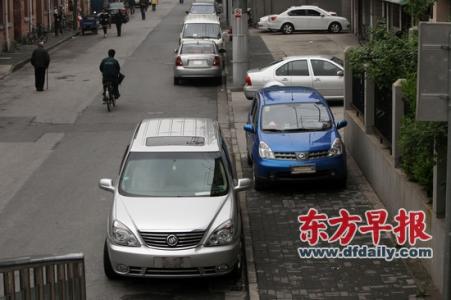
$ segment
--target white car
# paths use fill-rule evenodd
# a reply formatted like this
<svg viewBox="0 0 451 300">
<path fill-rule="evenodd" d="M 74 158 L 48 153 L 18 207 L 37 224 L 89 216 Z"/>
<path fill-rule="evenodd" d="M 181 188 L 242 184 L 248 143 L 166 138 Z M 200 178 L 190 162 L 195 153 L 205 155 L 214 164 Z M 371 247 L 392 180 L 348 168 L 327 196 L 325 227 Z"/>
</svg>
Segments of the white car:
<svg viewBox="0 0 451 300">
<path fill-rule="evenodd" d="M 268 16 L 267 23 L 267 30 L 280 31 L 285 34 L 290 34 L 295 31 L 304 30 L 327 30 L 334 33 L 338 33 L 344 30 L 350 30 L 350 23 L 346 18 L 337 16 L 334 12 L 328 12 L 316 6 L 304 6 L 291 7 L 281 14 Z"/>
<path fill-rule="evenodd" d="M 258 69 L 249 70 L 245 78 L 244 92 L 247 99 L 251 100 L 255 98 L 257 91 L 264 87 L 277 86 L 299 86 L 310 87 L 318 90 L 325 99 L 330 100 L 344 100 L 344 71 L 342 60 L 336 57 L 312 56 L 291 56 L 274 62 L 268 66 Z"/>
<path fill-rule="evenodd" d="M 194 40 L 198 39 L 209 40 L 214 41 L 218 47 L 220 49 L 224 47 L 224 37 L 220 26 L 220 22 L 216 15 L 195 15 L 189 14 L 185 19 L 182 31 L 180 34 L 179 43 L 180 44 L 188 40 Z"/>
</svg>

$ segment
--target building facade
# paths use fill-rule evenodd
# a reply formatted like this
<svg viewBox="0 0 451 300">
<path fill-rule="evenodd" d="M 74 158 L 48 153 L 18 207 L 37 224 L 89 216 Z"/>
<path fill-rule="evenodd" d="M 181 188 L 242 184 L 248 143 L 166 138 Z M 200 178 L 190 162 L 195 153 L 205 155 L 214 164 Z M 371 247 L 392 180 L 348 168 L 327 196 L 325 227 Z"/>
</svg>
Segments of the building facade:
<svg viewBox="0 0 451 300">
<path fill-rule="evenodd" d="M 89 0 L 0 0 L 0 47 L 2 51 L 10 49 L 12 44 L 22 41 L 25 36 L 34 28 L 41 26 L 51 31 L 53 27 L 53 11 L 57 8 L 61 8 L 66 20 L 73 21 L 73 13 L 76 5 L 79 15 L 88 14 L 90 10 Z"/>
</svg>

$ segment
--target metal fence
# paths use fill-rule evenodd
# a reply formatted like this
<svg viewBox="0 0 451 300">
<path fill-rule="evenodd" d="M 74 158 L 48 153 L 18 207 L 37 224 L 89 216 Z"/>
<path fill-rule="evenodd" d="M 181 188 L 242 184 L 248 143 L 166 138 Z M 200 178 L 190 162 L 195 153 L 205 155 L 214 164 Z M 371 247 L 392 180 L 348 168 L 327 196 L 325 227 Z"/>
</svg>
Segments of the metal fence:
<svg viewBox="0 0 451 300">
<path fill-rule="evenodd" d="M 13 259 L 4 261 L 0 261 L 0 300 L 45 300 L 49 299 L 54 300 L 86 300 L 86 289 L 84 263 L 84 258 L 83 254 L 69 254 L 69 255 L 49 257 L 32 257 Z"/>
<path fill-rule="evenodd" d="M 364 110 L 365 106 L 364 101 L 365 88 L 364 83 L 365 83 L 364 74 L 354 74 L 353 72 L 352 81 L 352 103 L 353 107 L 357 110 L 359 114 L 364 115 Z"/>
<path fill-rule="evenodd" d="M 381 89 L 375 86 L 375 99 L 374 97 L 375 105 L 374 115 L 375 127 L 376 131 L 384 141 L 391 145 L 392 141 L 392 111 L 393 107 L 392 102 L 392 88 L 385 88 Z"/>
</svg>

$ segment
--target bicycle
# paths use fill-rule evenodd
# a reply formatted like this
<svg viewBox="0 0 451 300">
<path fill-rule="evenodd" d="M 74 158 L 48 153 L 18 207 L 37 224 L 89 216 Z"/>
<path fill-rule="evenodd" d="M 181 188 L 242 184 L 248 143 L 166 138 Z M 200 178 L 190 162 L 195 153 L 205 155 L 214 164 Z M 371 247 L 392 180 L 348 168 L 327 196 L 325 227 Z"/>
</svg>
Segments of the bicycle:
<svg viewBox="0 0 451 300">
<path fill-rule="evenodd" d="M 114 106 L 115 108 L 116 100 L 116 96 L 115 96 L 113 83 L 111 81 L 107 81 L 109 82 L 106 82 L 106 87 L 105 91 L 104 100 L 107 106 L 107 110 L 109 113 Z"/>
<path fill-rule="evenodd" d="M 38 27 L 33 27 L 31 32 L 28 33 L 26 37 L 26 43 L 29 44 L 35 44 L 39 42 L 42 42 L 47 43 L 48 39 L 48 33 L 46 29 L 41 25 L 36 26 Z"/>
</svg>

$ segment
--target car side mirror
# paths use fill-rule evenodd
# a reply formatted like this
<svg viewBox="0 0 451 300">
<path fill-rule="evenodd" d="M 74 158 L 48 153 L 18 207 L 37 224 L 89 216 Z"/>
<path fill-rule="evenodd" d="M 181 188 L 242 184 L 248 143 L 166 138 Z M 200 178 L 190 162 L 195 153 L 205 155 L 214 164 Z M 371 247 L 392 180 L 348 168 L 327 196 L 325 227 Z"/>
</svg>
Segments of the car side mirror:
<svg viewBox="0 0 451 300">
<path fill-rule="evenodd" d="M 186 14 L 189 14 L 189 11 L 185 11 Z"/>
<path fill-rule="evenodd" d="M 323 14 L 319 15 L 322 17 L 325 17 L 325 15 Z"/>
<path fill-rule="evenodd" d="M 226 49 L 222 48 L 217 51 L 221 54 L 222 54 L 226 53 Z"/>
<path fill-rule="evenodd" d="M 99 183 L 99 187 L 107 191 L 114 192 L 115 190 L 115 186 L 114 188 L 112 179 L 102 178 L 104 179 L 100 179 Z"/>
<path fill-rule="evenodd" d="M 338 122 L 337 121 L 336 128 L 339 129 L 343 128 L 347 126 L 347 122 L 346 120 L 342 120 Z"/>
<path fill-rule="evenodd" d="M 251 186 L 251 180 L 248 178 L 240 178 L 242 179 L 238 179 L 238 182 L 236 186 L 234 186 L 234 190 L 237 191 L 237 192 L 246 190 L 250 188 Z"/>
<path fill-rule="evenodd" d="M 255 129 L 254 129 L 253 125 L 248 123 L 249 124 L 245 124 L 243 127 L 244 131 L 251 133 L 255 133 Z"/>
<path fill-rule="evenodd" d="M 341 76 L 340 77 L 344 76 L 344 72 L 342 70 L 338 70 L 340 71 L 337 71 L 337 76 Z"/>
</svg>

